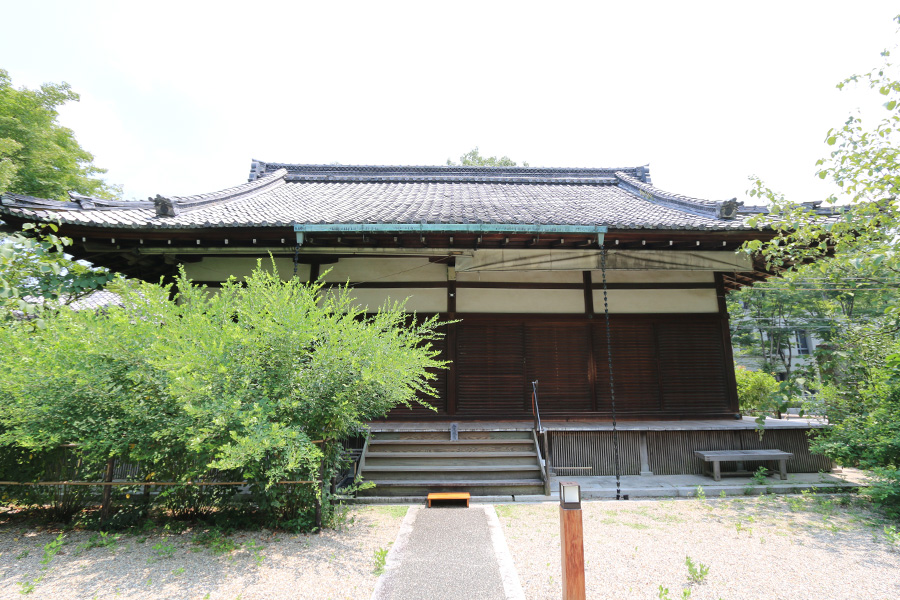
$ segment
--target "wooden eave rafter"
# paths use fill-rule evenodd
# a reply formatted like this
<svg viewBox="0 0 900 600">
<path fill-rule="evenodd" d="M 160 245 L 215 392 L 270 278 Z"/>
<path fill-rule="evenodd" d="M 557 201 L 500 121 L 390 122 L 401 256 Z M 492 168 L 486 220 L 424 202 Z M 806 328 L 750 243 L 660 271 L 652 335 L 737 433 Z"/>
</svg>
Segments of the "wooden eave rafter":
<svg viewBox="0 0 900 600">
<path fill-rule="evenodd" d="M 73 238 L 73 245 L 69 250 L 74 256 L 131 276 L 151 281 L 174 274 L 179 263 L 195 260 L 199 256 L 257 256 L 268 253 L 281 256 L 293 256 L 296 243 L 292 227 L 161 229 L 136 230 L 63 224 L 59 234 Z M 597 235 L 578 233 L 502 233 L 378 232 L 307 233 L 300 254 L 302 263 L 328 264 L 337 260 L 339 253 L 325 255 L 313 253 L 338 248 L 357 251 L 377 249 L 385 256 L 384 249 L 421 250 L 526 249 L 565 249 L 582 250 L 599 249 Z M 767 240 L 773 236 L 772 232 L 753 230 L 725 230 L 703 231 L 639 229 L 610 229 L 605 236 L 605 246 L 610 249 L 632 250 L 735 251 L 745 241 L 754 239 Z M 736 289 L 774 275 L 756 260 L 753 277 L 725 277 L 725 290 Z"/>
</svg>

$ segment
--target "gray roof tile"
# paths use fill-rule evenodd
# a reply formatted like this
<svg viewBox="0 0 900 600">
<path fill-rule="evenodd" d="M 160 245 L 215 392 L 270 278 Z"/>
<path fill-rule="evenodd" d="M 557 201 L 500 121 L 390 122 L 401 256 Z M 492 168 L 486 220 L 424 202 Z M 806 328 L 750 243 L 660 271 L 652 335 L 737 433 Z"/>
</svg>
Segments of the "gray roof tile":
<svg viewBox="0 0 900 600">
<path fill-rule="evenodd" d="M 357 224 L 464 224 L 468 223 L 607 226 L 618 229 L 671 229 L 704 230 L 747 229 L 734 200 L 708 201 L 668 193 L 651 186 L 648 168 L 600 169 L 490 168 L 482 167 L 362 167 L 272 164 L 255 161 L 250 182 L 215 193 L 186 197 L 155 198 L 152 202 L 106 202 L 74 195 L 71 202 L 59 203 L 12 194 L 0 197 L 0 212 L 31 219 L 59 219 L 63 222 L 119 229 L 131 229 L 271 226 Z"/>
</svg>

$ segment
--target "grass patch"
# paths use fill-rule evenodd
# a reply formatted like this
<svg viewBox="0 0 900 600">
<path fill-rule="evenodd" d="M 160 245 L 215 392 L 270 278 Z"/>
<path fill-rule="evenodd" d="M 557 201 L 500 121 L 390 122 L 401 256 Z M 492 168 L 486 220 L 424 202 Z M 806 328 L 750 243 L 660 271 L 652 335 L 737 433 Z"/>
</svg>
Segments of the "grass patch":
<svg viewBox="0 0 900 600">
<path fill-rule="evenodd" d="M 239 543 L 235 541 L 219 528 L 211 528 L 195 535 L 191 542 L 208 549 L 216 555 L 228 554 L 240 547 Z"/>
<path fill-rule="evenodd" d="M 404 505 L 382 505 L 373 507 L 376 512 L 392 517 L 401 518 L 407 514 L 409 507 Z M 500 507 L 496 507 L 499 513 Z"/>
</svg>

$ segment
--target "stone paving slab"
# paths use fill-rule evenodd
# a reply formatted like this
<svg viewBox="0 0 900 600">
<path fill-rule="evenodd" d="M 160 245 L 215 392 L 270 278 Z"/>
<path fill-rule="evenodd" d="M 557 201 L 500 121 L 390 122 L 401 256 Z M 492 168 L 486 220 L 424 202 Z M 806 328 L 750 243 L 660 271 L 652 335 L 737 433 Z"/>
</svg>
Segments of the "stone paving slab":
<svg viewBox="0 0 900 600">
<path fill-rule="evenodd" d="M 409 509 L 397 538 L 387 557 L 384 574 L 380 577 L 372 596 L 372 600 L 405 600 L 415 598 L 426 598 L 440 600 L 525 600 L 493 506 L 482 505 L 465 508 L 427 508 L 414 506 Z"/>
</svg>

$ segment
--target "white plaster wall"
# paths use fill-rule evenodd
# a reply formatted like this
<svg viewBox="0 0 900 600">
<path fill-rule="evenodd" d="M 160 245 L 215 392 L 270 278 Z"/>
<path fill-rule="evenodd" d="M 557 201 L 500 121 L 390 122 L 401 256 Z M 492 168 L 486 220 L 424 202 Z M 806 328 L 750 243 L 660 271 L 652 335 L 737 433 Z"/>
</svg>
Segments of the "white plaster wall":
<svg viewBox="0 0 900 600">
<path fill-rule="evenodd" d="M 582 271 L 473 271 L 456 273 L 457 282 L 504 282 L 527 283 L 555 283 L 580 284 L 584 281 Z M 692 271 L 608 270 L 607 275 L 607 282 L 612 283 L 711 283 L 715 281 L 714 272 L 708 271 Z M 592 281 L 598 285 L 602 280 L 602 271 L 592 270 Z"/>
<path fill-rule="evenodd" d="M 473 271 L 471 272 L 456 272 L 456 280 L 462 282 L 491 282 L 514 283 L 565 283 L 570 284 L 574 283 L 581 284 L 584 278 L 581 271 L 485 271 Z"/>
<path fill-rule="evenodd" d="M 612 290 L 608 292 L 610 313 L 718 313 L 718 305 L 715 289 L 689 289 L 685 290 L 659 289 L 648 289 L 646 290 Z M 595 290 L 593 294 L 594 311 L 598 313 L 603 312 L 603 290 Z"/>
<path fill-rule="evenodd" d="M 644 270 L 637 271 L 621 270 L 608 270 L 607 275 L 607 282 L 613 283 L 713 283 L 716 279 L 713 271 L 672 271 L 660 270 L 656 271 Z M 592 272 L 592 282 L 598 284 L 602 282 L 602 272 L 596 270 Z"/>
<path fill-rule="evenodd" d="M 387 302 L 402 301 L 406 299 L 405 311 L 418 313 L 447 312 L 447 293 L 445 288 L 415 288 L 393 289 L 363 288 L 362 289 L 351 289 L 350 294 L 355 300 L 355 305 L 360 308 L 364 308 L 371 312 L 375 312 Z"/>
<path fill-rule="evenodd" d="M 326 282 L 359 282 L 382 281 L 386 282 L 409 281 L 426 281 L 430 282 L 447 280 L 447 267 L 445 263 L 430 263 L 428 257 L 412 257 L 410 258 L 342 258 L 336 264 L 322 265 L 321 270 L 323 274 L 328 268 L 330 270 L 325 277 Z"/>
<path fill-rule="evenodd" d="M 200 262 L 192 263 L 184 263 L 185 271 L 190 279 L 200 281 L 226 281 L 232 274 L 241 281 L 256 268 L 259 259 L 263 269 L 270 270 L 272 265 L 272 259 L 268 256 L 258 258 L 234 257 L 226 257 L 204 257 Z M 293 274 L 293 258 L 277 257 L 273 260 L 282 279 L 288 280 Z M 310 270 L 309 265 L 299 264 L 298 269 L 298 275 L 304 282 L 308 279 Z"/>
<path fill-rule="evenodd" d="M 457 288 L 457 313 L 567 313 L 584 314 L 584 295 L 582 290 L 538 290 L 516 289 L 487 289 Z"/>
</svg>

